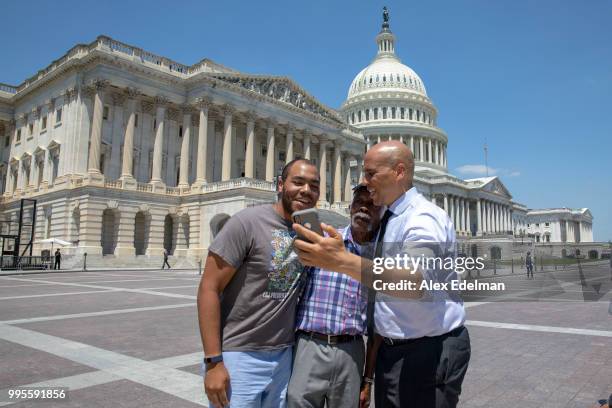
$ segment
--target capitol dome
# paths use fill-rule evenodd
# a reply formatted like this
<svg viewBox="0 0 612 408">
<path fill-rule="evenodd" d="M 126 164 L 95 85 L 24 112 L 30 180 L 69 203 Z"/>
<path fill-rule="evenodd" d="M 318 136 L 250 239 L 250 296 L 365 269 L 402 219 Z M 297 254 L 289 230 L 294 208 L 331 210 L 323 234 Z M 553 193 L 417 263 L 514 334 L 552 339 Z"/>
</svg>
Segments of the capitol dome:
<svg viewBox="0 0 612 408">
<path fill-rule="evenodd" d="M 368 143 L 368 147 L 385 140 L 400 140 L 412 149 L 415 158 L 416 172 L 422 175 L 447 173 L 446 150 L 448 139 L 444 131 L 437 127 L 437 109 L 429 98 L 423 81 L 415 71 L 402 63 L 395 53 L 395 37 L 389 28 L 388 13 L 385 10 L 382 28 L 376 38 L 378 51 L 373 61 L 356 75 L 349 88 L 347 98 L 340 109 L 347 123 L 359 129 Z"/>
<path fill-rule="evenodd" d="M 358 73 L 352 82 L 348 94 L 348 98 L 373 90 L 387 89 L 394 90 L 408 90 L 427 96 L 425 87 L 420 77 L 409 67 L 401 63 L 399 59 L 394 55 L 381 57 L 377 56 L 371 64 Z"/>
</svg>

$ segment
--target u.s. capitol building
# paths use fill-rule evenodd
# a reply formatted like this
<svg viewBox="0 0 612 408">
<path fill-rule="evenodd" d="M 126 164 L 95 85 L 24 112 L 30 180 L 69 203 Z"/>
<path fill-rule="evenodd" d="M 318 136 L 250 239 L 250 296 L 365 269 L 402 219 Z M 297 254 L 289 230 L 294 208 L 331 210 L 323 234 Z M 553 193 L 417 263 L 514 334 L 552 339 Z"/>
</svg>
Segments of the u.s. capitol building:
<svg viewBox="0 0 612 408">
<path fill-rule="evenodd" d="M 140 255 L 160 255 L 164 247 L 176 257 L 199 258 L 227 218 L 246 206 L 274 200 L 275 178 L 284 164 L 296 157 L 312 159 L 322 174 L 320 208 L 345 214 L 351 197 L 351 189 L 360 175 L 365 150 L 383 140 L 401 140 L 411 148 L 417 161 L 415 183 L 419 190 L 449 213 L 461 239 L 528 236 L 539 242 L 592 242 L 592 216 L 587 209 L 530 210 L 516 202 L 498 177 L 463 180 L 447 173 L 447 134 L 437 126 L 437 110 L 418 75 L 398 59 L 395 53 L 395 39 L 386 22 L 376 38 L 379 50 L 374 60 L 354 78 L 340 111 L 329 109 L 288 77 L 246 74 L 205 59 L 190 67 L 102 35 L 89 44 L 79 44 L 18 86 L 0 85 L 0 218 L 16 223 L 21 198 L 37 199 L 36 241 L 54 236 L 74 243 L 65 253 L 112 254 L 125 259 Z M 36 254 L 44 246 L 36 244 Z"/>
</svg>

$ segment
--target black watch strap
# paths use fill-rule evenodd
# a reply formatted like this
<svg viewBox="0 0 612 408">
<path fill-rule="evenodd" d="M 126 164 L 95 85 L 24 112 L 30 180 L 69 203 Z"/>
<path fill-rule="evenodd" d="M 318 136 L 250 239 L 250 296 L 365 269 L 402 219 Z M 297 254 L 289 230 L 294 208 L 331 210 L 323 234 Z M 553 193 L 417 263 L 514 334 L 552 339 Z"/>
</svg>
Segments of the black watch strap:
<svg viewBox="0 0 612 408">
<path fill-rule="evenodd" d="M 223 357 L 221 353 L 220 355 L 210 357 L 206 357 L 204 358 L 204 362 L 205 364 L 218 363 L 223 361 Z"/>
</svg>

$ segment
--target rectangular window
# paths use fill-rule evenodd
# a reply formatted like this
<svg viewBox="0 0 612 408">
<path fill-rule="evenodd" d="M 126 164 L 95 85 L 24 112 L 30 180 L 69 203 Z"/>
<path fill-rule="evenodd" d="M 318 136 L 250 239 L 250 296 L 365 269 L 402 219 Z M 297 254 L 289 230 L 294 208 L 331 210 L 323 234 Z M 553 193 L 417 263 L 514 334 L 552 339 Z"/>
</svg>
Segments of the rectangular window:
<svg viewBox="0 0 612 408">
<path fill-rule="evenodd" d="M 545 225 L 547 227 L 549 227 L 549 222 L 546 222 Z"/>
<path fill-rule="evenodd" d="M 369 109 L 366 109 L 365 114 L 365 120 L 368 121 L 369 121 Z"/>
<path fill-rule="evenodd" d="M 16 139 L 16 143 L 19 143 L 21 139 L 21 129 L 19 129 L 17 130 Z"/>
<path fill-rule="evenodd" d="M 181 126 L 179 126 L 179 135 L 178 133 L 179 138 L 182 138 L 183 134 L 183 127 Z"/>
<path fill-rule="evenodd" d="M 397 108 L 393 107 L 391 109 L 391 118 L 394 119 L 396 118 L 396 109 Z"/>
<path fill-rule="evenodd" d="M 42 118 L 42 122 L 41 127 L 42 130 L 46 130 L 47 126 L 47 118 L 46 116 Z"/>
<path fill-rule="evenodd" d="M 7 147 L 9 146 L 10 142 L 10 137 L 8 135 L 5 137 L 5 141 L 4 146 Z"/>
<path fill-rule="evenodd" d="M 405 119 L 405 108 L 401 107 L 403 108 L 400 108 L 400 117 L 401 119 Z"/>
<path fill-rule="evenodd" d="M 286 155 L 284 151 L 279 151 L 278 156 L 278 160 L 282 162 L 284 162 L 286 159 Z"/>
<path fill-rule="evenodd" d="M 378 118 L 378 108 L 374 108 L 374 120 L 377 120 Z"/>
<path fill-rule="evenodd" d="M 61 123 L 62 119 L 62 109 L 60 108 L 59 107 L 56 111 L 56 115 L 55 122 L 57 123 Z"/>
<path fill-rule="evenodd" d="M 33 133 L 33 125 L 31 122 L 28 126 L 28 134 L 30 137 Z"/>
<path fill-rule="evenodd" d="M 535 226 L 538 227 L 541 225 L 538 223 L 536 223 Z"/>
<path fill-rule="evenodd" d="M 108 106 L 104 106 L 103 109 L 103 120 L 108 120 L 109 116 L 109 108 Z"/>
<path fill-rule="evenodd" d="M 409 108 L 409 120 L 413 120 L 413 109 L 411 108 Z"/>
<path fill-rule="evenodd" d="M 156 117 L 153 122 L 153 130 L 155 131 L 157 127 L 157 124 Z"/>
<path fill-rule="evenodd" d="M 265 144 L 261 144 L 260 147 L 261 156 L 264 157 L 267 155 L 267 148 Z"/>
<path fill-rule="evenodd" d="M 383 119 L 387 119 L 387 109 L 388 108 L 384 107 L 382 109 L 382 115 Z"/>
<path fill-rule="evenodd" d="M 135 114 L 135 116 L 134 127 L 138 127 L 138 121 L 139 117 L 138 114 Z"/>
</svg>

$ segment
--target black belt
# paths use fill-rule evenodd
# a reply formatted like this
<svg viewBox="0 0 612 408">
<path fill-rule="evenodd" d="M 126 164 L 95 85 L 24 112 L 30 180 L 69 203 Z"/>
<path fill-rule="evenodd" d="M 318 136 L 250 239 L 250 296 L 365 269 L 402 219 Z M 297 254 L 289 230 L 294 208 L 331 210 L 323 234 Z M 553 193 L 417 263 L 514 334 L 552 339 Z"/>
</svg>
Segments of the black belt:
<svg viewBox="0 0 612 408">
<path fill-rule="evenodd" d="M 300 330 L 296 332 L 309 338 L 314 339 L 325 342 L 331 345 L 350 342 L 358 339 L 362 339 L 362 335 L 350 335 L 346 334 L 338 335 L 330 335 L 314 332 Z"/>
<path fill-rule="evenodd" d="M 391 338 L 383 337 L 383 341 L 386 345 L 391 346 L 396 346 L 409 344 L 414 343 L 425 340 L 437 339 L 449 336 L 454 336 L 458 334 L 463 330 L 464 326 L 459 326 L 461 327 L 456 328 L 449 332 L 438 336 L 425 337 L 406 339 L 395 339 Z"/>
</svg>

